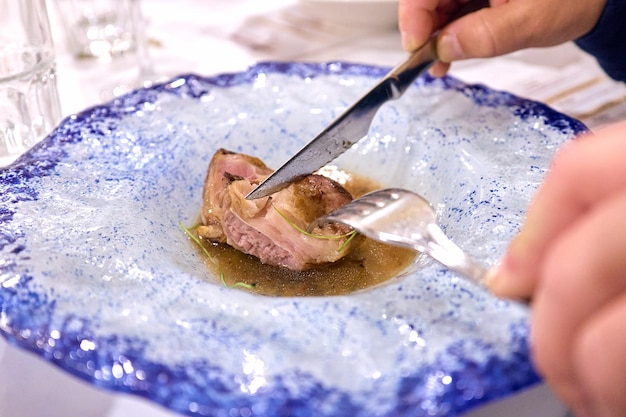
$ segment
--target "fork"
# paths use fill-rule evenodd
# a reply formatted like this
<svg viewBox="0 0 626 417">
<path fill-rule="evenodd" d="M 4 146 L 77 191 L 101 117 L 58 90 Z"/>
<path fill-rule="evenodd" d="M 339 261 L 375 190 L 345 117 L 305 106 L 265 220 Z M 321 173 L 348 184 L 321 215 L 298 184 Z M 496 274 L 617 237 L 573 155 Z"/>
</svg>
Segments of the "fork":
<svg viewBox="0 0 626 417">
<path fill-rule="evenodd" d="M 309 228 L 311 230 L 326 223 L 335 222 L 346 224 L 369 238 L 389 244 L 413 249 L 428 255 L 443 265 L 478 284 L 484 287 L 487 269 L 474 261 L 446 236 L 438 224 L 434 210 L 428 201 L 423 197 L 413 192 L 404 189 L 394 188 L 387 188 L 368 193 L 316 220 Z"/>
</svg>

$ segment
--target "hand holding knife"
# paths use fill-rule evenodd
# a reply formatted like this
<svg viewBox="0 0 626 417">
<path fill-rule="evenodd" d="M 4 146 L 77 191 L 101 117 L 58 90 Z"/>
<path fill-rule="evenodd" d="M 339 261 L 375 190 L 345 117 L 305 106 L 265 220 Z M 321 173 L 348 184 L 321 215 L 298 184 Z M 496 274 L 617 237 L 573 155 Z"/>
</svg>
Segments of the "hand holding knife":
<svg viewBox="0 0 626 417">
<path fill-rule="evenodd" d="M 300 179 L 318 170 L 336 158 L 367 135 L 372 121 L 379 108 L 388 101 L 399 98 L 419 76 L 430 69 L 437 59 L 436 48 L 438 30 L 420 47 L 411 54 L 408 59 L 393 69 L 380 80 L 376 85 L 354 104 L 345 111 L 311 141 L 278 169 L 268 177 L 246 196 L 248 200 L 266 197 L 286 187 L 291 183 Z M 489 5 L 488 0 L 474 0 L 465 4 L 451 20 L 455 19 Z"/>
</svg>

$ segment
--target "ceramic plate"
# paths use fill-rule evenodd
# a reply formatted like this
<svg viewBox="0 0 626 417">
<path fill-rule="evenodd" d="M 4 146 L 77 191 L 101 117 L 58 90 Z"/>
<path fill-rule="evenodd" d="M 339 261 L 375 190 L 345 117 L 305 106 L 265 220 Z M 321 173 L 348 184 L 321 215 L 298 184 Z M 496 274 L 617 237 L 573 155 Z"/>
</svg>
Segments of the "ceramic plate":
<svg viewBox="0 0 626 417">
<path fill-rule="evenodd" d="M 140 395 L 184 414 L 207 416 L 454 416 L 477 405 L 508 395 L 539 381 L 528 359 L 528 309 L 496 298 L 424 258 L 405 273 L 380 286 L 349 295 L 321 297 L 269 297 L 226 287 L 206 269 L 203 257 L 177 225 L 191 225 L 198 217 L 204 175 L 212 154 L 220 147 L 255 155 L 276 168 L 387 72 L 385 68 L 348 64 L 263 63 L 244 72 L 213 77 L 181 76 L 166 84 L 135 92 L 64 120 L 49 137 L 0 174 L 0 331 L 7 340 L 98 386 Z M 495 264 L 519 226 L 528 201 L 541 180 L 555 148 L 585 128 L 542 105 L 452 79 L 421 79 L 400 99 L 382 107 L 367 137 L 335 161 L 338 166 L 369 176 L 387 186 L 406 187 L 427 196 L 437 208 L 441 224 L 450 237 L 485 265 Z"/>
</svg>

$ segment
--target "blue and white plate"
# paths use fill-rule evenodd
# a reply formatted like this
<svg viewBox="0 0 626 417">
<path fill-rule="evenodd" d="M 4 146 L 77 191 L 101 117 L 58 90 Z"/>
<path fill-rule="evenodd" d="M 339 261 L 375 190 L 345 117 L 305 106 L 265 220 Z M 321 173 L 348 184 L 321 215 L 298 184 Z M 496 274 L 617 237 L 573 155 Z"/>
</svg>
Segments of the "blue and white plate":
<svg viewBox="0 0 626 417">
<path fill-rule="evenodd" d="M 66 119 L 50 136 L 8 168 L 0 170 L 0 333 L 9 341 L 98 386 L 140 395 L 183 414 L 205 416 L 451 416 L 534 384 L 539 380 L 530 363 L 527 345 L 529 311 L 523 306 L 497 299 L 432 262 L 421 259 L 407 273 L 377 287 L 349 295 L 322 297 L 267 297 L 223 286 L 207 269 L 200 254 L 178 226 L 179 221 L 190 226 L 198 217 L 204 175 L 212 154 L 220 147 L 255 155 L 276 168 L 387 72 L 385 68 L 348 64 L 263 63 L 244 72 L 207 78 L 187 74 L 160 86 L 136 92 Z M 585 129 L 583 125 L 540 104 L 452 79 L 421 79 L 400 99 L 382 107 L 367 138 L 337 160 L 337 166 L 370 176 L 387 186 L 406 187 L 425 195 L 437 207 L 442 226 L 453 240 L 486 265 L 495 264 L 516 232 L 530 198 L 545 173 L 555 149 Z"/>
</svg>

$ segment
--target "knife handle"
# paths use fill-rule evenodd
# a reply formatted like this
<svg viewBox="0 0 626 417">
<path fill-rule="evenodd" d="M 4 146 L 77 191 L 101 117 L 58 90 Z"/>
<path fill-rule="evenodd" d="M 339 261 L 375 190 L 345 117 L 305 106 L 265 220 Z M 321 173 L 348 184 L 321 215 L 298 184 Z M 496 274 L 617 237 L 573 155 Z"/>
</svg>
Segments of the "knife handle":
<svg viewBox="0 0 626 417">
<path fill-rule="evenodd" d="M 408 88 L 417 77 L 432 66 L 438 58 L 436 51 L 436 43 L 440 30 L 436 30 L 429 38 L 426 42 L 412 53 L 407 60 L 395 67 L 386 77 L 390 82 L 391 88 L 390 99 L 398 99 Z M 452 21 L 479 10 L 483 8 L 489 7 L 489 0 L 472 0 L 463 5 L 453 16 L 450 20 Z"/>
<path fill-rule="evenodd" d="M 391 86 L 393 86 L 392 90 L 391 99 L 396 99 L 403 95 L 404 93 L 417 77 L 432 66 L 437 59 L 436 48 L 436 40 L 438 32 L 435 32 L 428 40 L 428 41 L 411 54 L 408 59 L 403 62 L 390 71 L 386 76 L 390 81 Z"/>
</svg>

